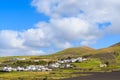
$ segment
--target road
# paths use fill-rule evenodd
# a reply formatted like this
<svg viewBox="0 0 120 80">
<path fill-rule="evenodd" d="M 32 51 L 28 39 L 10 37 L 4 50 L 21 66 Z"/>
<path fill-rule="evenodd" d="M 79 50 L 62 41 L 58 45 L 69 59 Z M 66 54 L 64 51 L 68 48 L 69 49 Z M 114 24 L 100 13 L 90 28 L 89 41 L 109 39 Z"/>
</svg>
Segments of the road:
<svg viewBox="0 0 120 80">
<path fill-rule="evenodd" d="M 64 80 L 120 80 L 120 72 L 112 72 L 108 73 L 107 71 L 107 73 L 103 72 L 87 72 L 83 73 L 81 72 L 76 74 L 93 74 L 89 76 L 88 76 L 74 77 L 76 78 L 63 79 Z"/>
</svg>

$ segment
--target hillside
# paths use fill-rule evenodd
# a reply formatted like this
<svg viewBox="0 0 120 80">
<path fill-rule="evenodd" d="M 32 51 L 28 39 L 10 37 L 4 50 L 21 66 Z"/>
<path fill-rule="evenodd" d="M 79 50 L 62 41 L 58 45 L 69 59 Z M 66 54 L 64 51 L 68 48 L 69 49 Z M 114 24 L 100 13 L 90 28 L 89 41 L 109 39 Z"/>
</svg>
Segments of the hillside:
<svg viewBox="0 0 120 80">
<path fill-rule="evenodd" d="M 83 46 L 85 47 L 70 48 L 64 50 L 48 56 L 50 57 L 48 58 L 60 59 L 60 58 L 75 57 L 79 57 L 79 56 L 91 58 L 95 58 L 99 59 L 104 63 L 109 62 L 109 64 L 113 66 L 116 65 L 120 65 L 120 43 L 116 43 L 118 44 L 114 44 L 109 47 L 96 50 L 89 47 Z"/>
<path fill-rule="evenodd" d="M 114 58 L 113 59 L 118 56 L 120 55 L 120 46 L 115 44 L 116 45 L 113 45 L 107 48 L 98 49 L 98 50 L 89 52 L 86 54 L 99 58 L 103 58 L 110 59 Z M 104 56 L 103 57 L 103 55 L 104 55 Z M 107 57 L 108 57 L 109 58 L 107 58 Z"/>
<path fill-rule="evenodd" d="M 115 44 L 114 44 L 111 46 L 110 47 L 120 46 L 120 42 L 119 42 Z"/>
<path fill-rule="evenodd" d="M 98 58 L 102 60 L 106 60 L 104 61 L 108 60 L 115 59 L 117 55 L 118 57 L 120 53 L 120 43 L 115 43 L 117 44 L 114 44 L 109 47 L 96 50 L 92 48 L 85 46 L 79 47 L 69 48 L 55 53 L 50 55 L 42 56 L 17 56 L 15 57 L 19 57 L 23 58 L 21 57 L 25 58 L 24 57 L 26 58 L 27 57 L 33 60 L 35 59 L 52 60 L 53 58 L 53 60 L 62 58 L 73 57 L 77 57 L 81 56 L 86 57 Z M 14 57 L 6 57 L 3 59 L 2 57 L 2 60 L 5 60 L 11 58 L 16 58 Z"/>
<path fill-rule="evenodd" d="M 120 66 L 120 48 L 119 44 L 115 44 L 111 46 L 106 48 L 100 49 L 93 51 L 89 52 L 84 55 L 85 57 L 94 58 L 100 59 L 103 63 L 107 63 L 105 62 L 109 63 L 110 66 L 116 68 L 120 67 L 119 64 Z"/>
<path fill-rule="evenodd" d="M 72 57 L 76 57 L 80 56 L 85 55 L 85 53 L 93 51 L 95 51 L 95 49 L 85 46 L 81 46 L 83 47 L 70 48 L 66 49 L 51 55 L 48 57 L 59 58 L 63 58 Z"/>
</svg>

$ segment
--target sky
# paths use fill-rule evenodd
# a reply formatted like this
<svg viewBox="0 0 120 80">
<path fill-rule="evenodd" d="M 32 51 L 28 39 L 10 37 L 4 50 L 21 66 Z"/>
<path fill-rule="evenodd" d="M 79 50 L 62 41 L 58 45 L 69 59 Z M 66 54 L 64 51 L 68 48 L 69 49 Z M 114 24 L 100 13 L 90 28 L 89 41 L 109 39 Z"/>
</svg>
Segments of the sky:
<svg viewBox="0 0 120 80">
<path fill-rule="evenodd" d="M 120 1 L 118 0 L 0 0 L 0 56 L 8 56 L 29 55 L 44 55 L 51 54 L 64 49 L 72 47 L 87 46 L 97 49 L 107 47 L 118 42 L 120 42 L 120 15 L 119 17 L 120 9 Z"/>
</svg>

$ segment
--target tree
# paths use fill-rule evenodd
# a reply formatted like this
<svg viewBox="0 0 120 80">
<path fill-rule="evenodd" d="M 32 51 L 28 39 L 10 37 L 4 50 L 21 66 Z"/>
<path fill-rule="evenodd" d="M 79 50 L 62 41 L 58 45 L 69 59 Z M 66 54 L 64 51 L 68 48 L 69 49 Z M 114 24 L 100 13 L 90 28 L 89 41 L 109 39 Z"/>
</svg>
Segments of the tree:
<svg viewBox="0 0 120 80">
<path fill-rule="evenodd" d="M 67 59 L 71 59 L 70 55 Z"/>
<path fill-rule="evenodd" d="M 48 79 L 47 75 L 43 80 L 48 80 Z"/>
<path fill-rule="evenodd" d="M 105 63 L 108 67 L 109 63 L 107 60 Z"/>
</svg>

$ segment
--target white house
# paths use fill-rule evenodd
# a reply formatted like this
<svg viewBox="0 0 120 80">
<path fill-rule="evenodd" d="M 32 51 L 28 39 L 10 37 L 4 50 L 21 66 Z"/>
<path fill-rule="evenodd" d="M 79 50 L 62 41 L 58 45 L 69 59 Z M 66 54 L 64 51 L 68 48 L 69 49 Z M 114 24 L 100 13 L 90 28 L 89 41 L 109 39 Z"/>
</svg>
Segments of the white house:
<svg viewBox="0 0 120 80">
<path fill-rule="evenodd" d="M 34 62 L 39 62 L 41 60 L 34 60 Z"/>
<path fill-rule="evenodd" d="M 75 58 L 71 59 L 72 64 L 73 63 L 77 61 L 77 59 L 73 59 Z"/>
<path fill-rule="evenodd" d="M 60 64 L 58 63 L 51 63 L 53 64 L 49 64 L 48 67 L 51 68 L 59 68 L 60 66 Z"/>
<path fill-rule="evenodd" d="M 72 66 L 69 64 L 63 64 L 59 66 L 61 67 L 59 68 L 70 68 Z"/>
<path fill-rule="evenodd" d="M 100 64 L 101 69 L 103 67 L 107 67 L 107 65 L 105 64 Z"/>
<path fill-rule="evenodd" d="M 28 66 L 25 68 L 19 66 L 16 68 L 9 67 L 5 67 L 1 70 L 4 71 L 8 71 L 6 72 L 15 71 L 51 71 L 52 69 L 47 68 L 47 67 L 39 65 L 31 65 L 29 66 Z"/>
<path fill-rule="evenodd" d="M 23 61 L 27 59 L 25 58 L 15 58 L 15 60 Z"/>
<path fill-rule="evenodd" d="M 78 57 L 77 60 L 78 62 L 82 62 L 83 60 L 83 58 L 82 57 Z"/>
<path fill-rule="evenodd" d="M 77 61 L 80 62 L 87 60 L 86 58 L 79 57 L 77 58 L 68 59 L 62 60 L 58 60 L 57 62 L 62 64 L 63 63 L 73 63 Z"/>
<path fill-rule="evenodd" d="M 83 58 L 83 61 L 89 60 L 87 58 Z"/>
<path fill-rule="evenodd" d="M 16 69 L 18 70 L 16 71 L 24 71 L 24 68 L 23 67 L 19 67 L 19 65 Z M 13 69 L 13 68 L 12 67 L 12 69 Z M 14 69 L 15 69 L 15 68 L 14 67 Z"/>
<path fill-rule="evenodd" d="M 58 60 L 57 62 L 62 64 L 63 63 L 65 62 L 61 60 Z"/>
<path fill-rule="evenodd" d="M 12 71 L 12 67 L 5 67 L 1 70 L 5 71 L 9 71 L 8 72 Z"/>
</svg>

